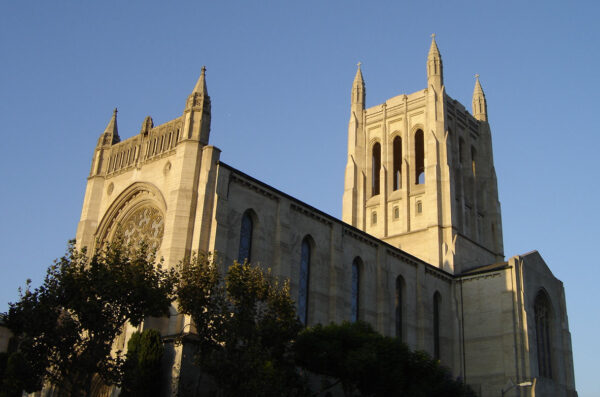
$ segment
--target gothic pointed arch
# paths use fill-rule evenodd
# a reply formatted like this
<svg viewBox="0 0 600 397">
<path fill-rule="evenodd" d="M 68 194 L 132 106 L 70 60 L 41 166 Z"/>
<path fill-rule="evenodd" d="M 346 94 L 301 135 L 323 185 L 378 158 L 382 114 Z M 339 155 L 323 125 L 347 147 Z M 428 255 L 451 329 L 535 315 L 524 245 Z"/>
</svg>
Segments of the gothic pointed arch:
<svg viewBox="0 0 600 397">
<path fill-rule="evenodd" d="M 421 184 L 425 183 L 425 173 L 424 158 L 425 160 L 424 134 L 422 129 L 417 129 L 414 135 L 414 144 L 415 178 L 415 184 Z"/>
<path fill-rule="evenodd" d="M 434 359 L 439 360 L 440 358 L 440 319 L 441 311 L 440 313 L 442 299 L 440 292 L 436 291 L 433 296 L 433 351 Z"/>
<path fill-rule="evenodd" d="M 360 286 L 361 282 L 361 274 L 364 267 L 361 258 L 357 256 L 353 260 L 351 268 L 351 308 L 351 316 L 350 318 L 351 322 L 357 322 L 360 318 L 360 308 L 361 290 Z"/>
<path fill-rule="evenodd" d="M 255 229 L 257 222 L 257 217 L 255 212 L 251 209 L 247 209 L 242 216 L 241 220 L 240 233 L 240 240 L 238 254 L 238 262 L 243 264 L 245 260 L 246 261 L 251 262 L 252 258 L 252 249 L 253 237 Z"/>
<path fill-rule="evenodd" d="M 111 204 L 100 222 L 95 235 L 97 243 L 101 245 L 113 239 L 118 231 L 122 234 L 126 244 L 138 245 L 142 240 L 148 244 L 150 249 L 159 250 L 164 232 L 164 219 L 167 208 L 165 199 L 159 189 L 152 184 L 144 182 L 136 182 L 123 190 Z"/>
<path fill-rule="evenodd" d="M 399 190 L 402 186 L 401 178 L 402 176 L 402 138 L 398 135 L 393 138 L 393 154 L 392 152 L 393 158 L 393 190 Z"/>
<path fill-rule="evenodd" d="M 395 335 L 402 341 L 404 337 L 403 329 L 405 320 L 404 318 L 405 312 L 404 308 L 405 302 L 405 281 L 402 275 L 397 275 L 395 282 L 395 317 L 394 321 L 395 325 Z"/>
<path fill-rule="evenodd" d="M 310 271 L 312 259 L 312 255 L 314 248 L 314 241 L 310 235 L 306 235 L 303 239 L 301 245 L 299 270 L 298 301 L 298 315 L 300 320 L 305 326 L 308 324 L 309 302 L 310 275 Z"/>
<path fill-rule="evenodd" d="M 372 155 L 371 159 L 372 163 L 371 187 L 372 191 L 370 195 L 375 196 L 380 194 L 380 187 L 381 183 L 380 179 L 381 163 L 381 145 L 379 142 L 375 142 L 372 147 L 371 153 Z"/>
<path fill-rule="evenodd" d="M 475 147 L 473 146 L 471 146 L 471 164 L 472 174 L 474 178 L 476 177 L 476 173 L 477 157 L 477 151 Z"/>
</svg>

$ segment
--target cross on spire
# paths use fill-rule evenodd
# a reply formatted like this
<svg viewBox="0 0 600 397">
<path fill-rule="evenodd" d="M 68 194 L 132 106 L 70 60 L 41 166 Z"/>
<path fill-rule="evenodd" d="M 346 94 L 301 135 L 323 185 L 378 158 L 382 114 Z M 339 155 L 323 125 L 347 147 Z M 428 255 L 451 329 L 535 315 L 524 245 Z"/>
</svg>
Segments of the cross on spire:
<svg viewBox="0 0 600 397">
<path fill-rule="evenodd" d="M 431 36 L 432 39 L 435 39 L 436 35 L 435 33 L 432 33 Z"/>
</svg>

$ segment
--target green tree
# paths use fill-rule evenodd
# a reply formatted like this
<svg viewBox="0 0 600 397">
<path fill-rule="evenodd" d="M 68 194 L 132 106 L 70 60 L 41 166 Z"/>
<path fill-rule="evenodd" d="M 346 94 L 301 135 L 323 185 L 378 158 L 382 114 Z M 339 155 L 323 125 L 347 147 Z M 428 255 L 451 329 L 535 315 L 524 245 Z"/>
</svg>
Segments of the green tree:
<svg viewBox="0 0 600 397">
<path fill-rule="evenodd" d="M 50 267 L 41 286 L 32 290 L 28 284 L 18 302 L 9 304 L 7 324 L 19 341 L 19 350 L 29 371 L 38 382 L 38 389 L 42 380 L 58 387 L 64 393 L 74 396 L 86 396 L 90 394 L 92 379 L 96 373 L 106 384 L 117 384 L 121 378 L 122 355 L 119 351 L 111 353 L 113 342 L 128 322 L 136 326 L 147 316 L 163 316 L 168 314 L 174 285 L 176 279 L 172 271 L 163 270 L 160 263 L 155 263 L 155 257 L 143 243 L 136 249 L 126 245 L 120 237 L 114 242 L 106 245 L 90 257 L 85 250 L 76 250 L 73 241 L 69 243 L 67 253 Z"/>
<path fill-rule="evenodd" d="M 322 375 L 334 380 L 327 385 L 323 391 L 340 383 L 346 396 L 390 396 L 433 397 L 442 396 L 455 397 L 469 397 L 474 395 L 470 389 L 461 382 L 452 379 L 450 372 L 423 352 L 412 352 L 397 338 L 385 337 L 379 334 L 368 324 L 363 322 L 351 323 L 346 322 L 340 325 L 334 324 L 326 326 L 317 325 L 300 333 L 294 345 L 294 350 L 297 364 L 312 373 Z"/>
<path fill-rule="evenodd" d="M 21 397 L 24 390 L 30 392 L 36 390 L 40 387 L 39 381 L 31 371 L 30 367 L 26 362 L 23 356 L 20 352 L 14 352 L 10 354 L 2 353 L 4 355 L 5 363 L 0 380 L 0 397 Z"/>
<path fill-rule="evenodd" d="M 236 262 L 229 268 L 225 277 L 221 277 L 216 265 L 207 258 L 200 257 L 182 264 L 177 292 L 181 312 L 191 315 L 197 330 L 198 337 L 198 350 L 197 361 L 203 371 L 211 376 L 224 396 L 291 396 L 302 395 L 306 389 L 304 380 L 296 370 L 291 349 L 292 342 L 301 328 L 295 309 L 295 305 L 289 294 L 289 282 L 279 283 L 269 273 L 247 263 L 241 264 Z"/>
<path fill-rule="evenodd" d="M 156 396 L 160 395 L 162 381 L 161 366 L 161 361 L 164 351 L 164 346 L 159 332 L 152 329 L 147 329 L 141 333 L 137 332 L 133 333 L 128 343 L 126 357 L 124 366 L 121 397 Z"/>
</svg>

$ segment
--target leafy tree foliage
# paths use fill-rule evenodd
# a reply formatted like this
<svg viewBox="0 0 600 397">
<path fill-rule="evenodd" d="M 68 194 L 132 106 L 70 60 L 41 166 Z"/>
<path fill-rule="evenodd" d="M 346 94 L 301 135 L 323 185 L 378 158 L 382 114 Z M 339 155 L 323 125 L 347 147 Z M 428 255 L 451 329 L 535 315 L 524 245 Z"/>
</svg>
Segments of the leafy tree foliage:
<svg viewBox="0 0 600 397">
<path fill-rule="evenodd" d="M 39 382 L 31 371 L 30 367 L 25 361 L 23 355 L 19 352 L 15 352 L 11 353 L 2 353 L 3 357 L 1 358 L 4 362 L 4 367 L 0 376 L 0 397 L 21 397 L 24 391 L 33 391 L 39 389 Z"/>
<path fill-rule="evenodd" d="M 203 371 L 212 376 L 224 396 L 298 396 L 305 392 L 305 383 L 296 370 L 291 348 L 291 344 L 301 328 L 287 282 L 280 284 L 258 267 L 245 263 L 235 263 L 229 268 L 225 277 L 221 276 L 216 265 L 209 258 L 199 257 L 182 264 L 177 292 L 181 311 L 192 316 L 198 335 L 198 350 L 197 361 Z"/>
<path fill-rule="evenodd" d="M 133 333 L 128 343 L 126 358 L 124 366 L 123 380 L 120 397 L 148 397 L 160 395 L 162 374 L 161 373 L 161 361 L 164 351 L 164 346 L 159 332 L 152 329 L 147 329 L 141 333 L 137 332 Z"/>
<path fill-rule="evenodd" d="M 336 380 L 330 387 L 340 383 L 346 396 L 360 395 L 365 396 L 458 397 L 470 397 L 476 395 L 461 382 L 453 380 L 449 371 L 423 352 L 412 352 L 397 338 L 385 337 L 379 334 L 368 324 L 363 322 L 351 323 L 346 322 L 340 325 L 334 324 L 326 326 L 317 325 L 300 333 L 294 346 L 295 355 L 298 365 L 316 374 L 323 375 Z"/>
<path fill-rule="evenodd" d="M 18 302 L 9 304 L 7 325 L 19 339 L 19 350 L 29 371 L 37 382 L 37 388 L 41 387 L 41 381 L 49 382 L 72 396 L 89 396 L 94 373 L 108 384 L 119 383 L 122 363 L 121 351 L 111 354 L 113 342 L 128 322 L 135 326 L 139 324 L 145 316 L 163 316 L 168 314 L 176 279 L 173 272 L 165 271 L 144 244 L 135 249 L 127 245 L 118 237 L 115 242 L 108 244 L 90 257 L 85 250 L 79 251 L 75 249 L 74 242 L 70 242 L 66 255 L 49 268 L 42 286 L 32 290 L 28 285 Z"/>
</svg>

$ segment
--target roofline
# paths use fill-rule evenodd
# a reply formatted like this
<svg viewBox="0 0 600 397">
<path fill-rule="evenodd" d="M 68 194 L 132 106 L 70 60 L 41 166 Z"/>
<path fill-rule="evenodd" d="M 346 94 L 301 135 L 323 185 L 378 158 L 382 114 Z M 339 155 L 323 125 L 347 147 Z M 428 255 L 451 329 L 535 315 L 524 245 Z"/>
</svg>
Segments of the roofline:
<svg viewBox="0 0 600 397">
<path fill-rule="evenodd" d="M 418 262 L 434 271 L 437 271 L 453 279 L 458 277 L 461 275 L 455 275 L 428 263 L 419 258 L 388 243 L 373 236 L 368 233 L 353 226 L 304 202 L 284 192 L 241 171 L 219 160 L 218 165 L 226 168 L 233 172 L 237 173 L 253 182 L 271 190 L 289 200 L 299 203 L 322 216 L 333 222 L 338 223 L 354 232 L 359 234 L 366 238 L 374 240 L 379 244 L 400 254 L 406 257 L 410 260 Z"/>
<path fill-rule="evenodd" d="M 462 278 L 481 274 L 493 272 L 507 269 L 512 267 L 506 262 L 501 262 L 496 264 L 480 266 L 483 267 L 492 266 L 497 265 L 497 267 L 491 267 L 487 269 L 476 270 L 477 268 L 465 271 L 461 273 L 454 276 L 456 278 Z"/>
</svg>

